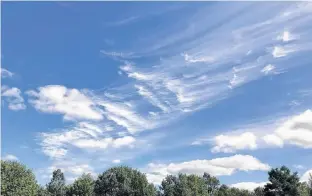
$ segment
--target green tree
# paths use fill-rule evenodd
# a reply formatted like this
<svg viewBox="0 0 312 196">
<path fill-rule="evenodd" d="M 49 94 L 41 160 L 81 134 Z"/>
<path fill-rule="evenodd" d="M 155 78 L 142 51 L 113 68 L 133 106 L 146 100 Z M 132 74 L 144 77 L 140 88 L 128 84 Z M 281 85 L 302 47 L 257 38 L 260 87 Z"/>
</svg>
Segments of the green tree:
<svg viewBox="0 0 312 196">
<path fill-rule="evenodd" d="M 247 190 L 242 190 L 237 188 L 233 188 L 233 187 L 227 190 L 227 195 L 230 196 L 252 196 L 252 193 Z"/>
<path fill-rule="evenodd" d="M 219 196 L 227 196 L 228 195 L 228 191 L 229 187 L 226 185 L 222 184 L 217 191 L 216 195 Z"/>
<path fill-rule="evenodd" d="M 269 180 L 270 182 L 265 185 L 265 189 L 264 190 L 265 196 L 298 196 L 299 194 L 299 184 L 300 186 L 299 178 L 297 172 L 293 173 L 285 166 L 280 167 L 282 168 L 278 168 L 272 169 L 268 172 L 269 176 Z"/>
<path fill-rule="evenodd" d="M 60 169 L 58 169 L 53 172 L 53 173 L 51 181 L 47 184 L 47 189 L 49 193 L 53 196 L 65 196 L 66 194 L 66 190 L 65 179 L 64 175 Z"/>
<path fill-rule="evenodd" d="M 205 180 L 203 178 L 193 174 L 187 176 L 188 182 L 188 186 L 191 191 L 191 196 L 207 196 L 208 194 L 207 185 L 206 187 Z"/>
<path fill-rule="evenodd" d="M 299 190 L 299 195 L 302 196 L 310 196 L 310 190 L 308 184 L 309 183 L 303 182 L 302 184 L 301 182 L 298 188 Z"/>
<path fill-rule="evenodd" d="M 1 195 L 6 196 L 34 196 L 36 195 L 38 190 L 38 186 L 36 181 L 35 176 L 30 169 L 26 168 L 26 166 L 22 164 L 15 161 L 2 161 L 1 159 Z"/>
<path fill-rule="evenodd" d="M 82 176 L 75 180 L 73 184 L 69 186 L 67 191 L 66 194 L 68 196 L 93 196 L 94 186 L 94 181 L 91 175 L 89 174 L 83 174 Z"/>
<path fill-rule="evenodd" d="M 265 195 L 264 190 L 264 188 L 262 187 L 258 187 L 254 189 L 254 195 L 257 196 L 264 196 Z"/>
<path fill-rule="evenodd" d="M 47 190 L 45 187 L 40 186 L 38 190 L 38 192 L 37 196 L 51 196 L 51 195 Z"/>
<path fill-rule="evenodd" d="M 162 192 L 163 190 L 163 195 L 166 196 L 174 196 L 178 194 L 177 188 L 178 186 L 179 181 L 177 177 L 172 175 L 169 175 L 165 177 L 166 178 L 162 180 L 161 187 Z M 183 181 L 182 182 L 183 184 Z"/>
<path fill-rule="evenodd" d="M 203 176 L 203 178 L 207 187 L 208 195 L 215 195 L 216 190 L 217 191 L 220 184 L 220 182 L 216 177 L 212 176 L 209 174 L 205 172 Z"/>
<path fill-rule="evenodd" d="M 166 196 L 206 196 L 208 195 L 208 191 L 207 187 L 203 178 L 196 175 L 193 175 L 179 174 L 178 177 L 171 175 L 169 175 L 162 181 L 161 188 L 163 191 L 163 195 Z"/>
<path fill-rule="evenodd" d="M 154 185 L 149 184 L 146 178 L 145 174 L 143 174 L 137 170 L 128 167 L 122 166 L 114 167 L 109 169 L 102 174 L 98 176 L 98 178 L 95 182 L 94 191 L 96 196 L 156 196 L 156 190 L 150 187 Z"/>
<path fill-rule="evenodd" d="M 312 196 L 312 174 L 310 173 L 308 182 L 309 192 L 309 196 Z"/>
</svg>

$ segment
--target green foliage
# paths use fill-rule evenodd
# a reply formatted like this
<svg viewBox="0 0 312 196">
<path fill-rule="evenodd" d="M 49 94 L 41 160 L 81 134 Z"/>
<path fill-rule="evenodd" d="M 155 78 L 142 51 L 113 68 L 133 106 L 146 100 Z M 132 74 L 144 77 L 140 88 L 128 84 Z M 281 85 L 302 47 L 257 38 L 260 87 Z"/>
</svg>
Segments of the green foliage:
<svg viewBox="0 0 312 196">
<path fill-rule="evenodd" d="M 156 187 L 148 182 L 145 175 L 137 170 L 123 166 L 111 168 L 102 173 L 95 182 L 90 174 L 84 174 L 75 180 L 73 184 L 66 186 L 64 174 L 59 169 L 54 171 L 52 179 L 46 186 L 46 188 L 38 186 L 33 173 L 23 165 L 17 162 L 7 161 L 1 161 L 1 195 L 6 196 L 312 196 L 312 175 L 308 182 L 300 183 L 297 173 L 293 173 L 285 166 L 273 169 L 268 172 L 270 182 L 266 184 L 264 188 L 259 187 L 252 191 L 242 190 L 237 188 L 229 187 L 224 184 L 220 186 L 220 182 L 217 178 L 206 173 L 203 176 L 180 174 L 176 176 L 170 174 L 162 181 L 161 186 Z"/>
<path fill-rule="evenodd" d="M 265 188 L 260 187 L 256 187 L 258 188 L 255 188 L 254 192 L 254 196 L 265 196 L 264 189 Z"/>
<path fill-rule="evenodd" d="M 237 188 L 229 188 L 229 187 L 225 185 L 221 185 L 218 190 L 217 190 L 215 195 L 218 196 L 254 196 L 254 193 L 250 192 L 246 190 L 242 190 Z"/>
<path fill-rule="evenodd" d="M 179 174 L 178 177 L 172 175 L 168 175 L 162 182 L 161 184 L 161 188 L 163 191 L 163 195 L 166 196 L 194 196 L 192 195 L 201 196 L 208 196 L 211 192 L 212 194 L 212 188 L 214 189 L 218 186 L 219 182 L 214 180 L 216 178 L 210 179 L 211 177 L 207 174 L 203 178 L 196 175 L 193 175 Z"/>
<path fill-rule="evenodd" d="M 121 166 L 119 167 L 114 167 L 109 169 L 102 174 L 98 176 L 98 178 L 95 183 L 94 191 L 96 196 L 134 196 L 153 196 L 157 194 L 154 188 L 153 190 L 148 182 L 145 175 L 138 171 L 134 169 L 127 167 Z"/>
<path fill-rule="evenodd" d="M 299 195 L 302 196 L 310 196 L 310 189 L 308 185 L 308 183 L 304 182 L 305 183 L 300 183 L 299 188 Z"/>
<path fill-rule="evenodd" d="M 217 191 L 220 184 L 220 182 L 216 177 L 212 176 L 209 174 L 205 172 L 203 176 L 203 178 L 207 187 L 208 191 L 207 189 L 209 195 L 214 195 L 216 191 Z"/>
<path fill-rule="evenodd" d="M 51 196 L 51 195 L 47 190 L 46 188 L 40 186 L 38 190 L 38 192 L 37 196 Z"/>
<path fill-rule="evenodd" d="M 33 196 L 37 195 L 38 187 L 35 177 L 31 170 L 26 168 L 26 166 L 22 164 L 15 161 L 2 161 L 1 159 L 1 195 L 6 196 Z"/>
<path fill-rule="evenodd" d="M 218 196 L 227 196 L 229 188 L 227 185 L 222 184 L 219 188 L 216 194 Z"/>
<path fill-rule="evenodd" d="M 280 168 L 271 169 L 268 173 L 269 175 L 269 183 L 265 185 L 265 190 L 264 188 L 265 196 L 298 196 L 299 194 L 299 184 L 300 186 L 299 178 L 297 172 L 296 172 L 292 174 L 290 170 L 287 167 L 283 166 Z"/>
<path fill-rule="evenodd" d="M 66 196 L 93 196 L 94 188 L 94 181 L 91 175 L 89 174 L 84 174 L 76 180 L 74 182 L 70 187 L 69 185 L 67 192 L 66 191 Z"/>
<path fill-rule="evenodd" d="M 309 192 L 309 196 L 312 196 L 312 174 L 311 175 L 310 173 L 308 182 Z"/>
<path fill-rule="evenodd" d="M 51 181 L 48 183 L 47 187 L 47 191 L 53 196 L 65 196 L 66 194 L 65 178 L 64 175 L 60 169 L 58 169 L 54 171 L 53 174 Z"/>
</svg>

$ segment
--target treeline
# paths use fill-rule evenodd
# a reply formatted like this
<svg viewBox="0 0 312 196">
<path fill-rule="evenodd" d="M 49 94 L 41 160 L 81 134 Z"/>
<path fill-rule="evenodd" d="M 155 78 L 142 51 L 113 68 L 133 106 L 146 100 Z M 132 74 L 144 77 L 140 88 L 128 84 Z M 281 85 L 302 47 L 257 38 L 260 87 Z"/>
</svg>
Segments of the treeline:
<svg viewBox="0 0 312 196">
<path fill-rule="evenodd" d="M 31 170 L 21 163 L 13 161 L 1 161 L 1 195 L 4 196 L 312 196 L 312 180 L 311 175 L 309 182 L 300 182 L 297 172 L 291 172 L 288 168 L 284 166 L 280 168 L 271 169 L 268 173 L 268 183 L 263 187 L 259 187 L 252 191 L 237 189 L 220 183 L 217 178 L 206 173 L 203 176 L 180 174 L 176 176 L 169 175 L 163 179 L 160 186 L 155 186 L 148 182 L 145 175 L 139 171 L 125 166 L 114 167 L 107 170 L 101 174 L 95 179 L 89 174 L 84 174 L 75 180 L 72 184 L 66 185 L 64 175 L 60 169 L 55 170 L 49 183 L 44 186 L 38 185 L 35 176 Z"/>
</svg>

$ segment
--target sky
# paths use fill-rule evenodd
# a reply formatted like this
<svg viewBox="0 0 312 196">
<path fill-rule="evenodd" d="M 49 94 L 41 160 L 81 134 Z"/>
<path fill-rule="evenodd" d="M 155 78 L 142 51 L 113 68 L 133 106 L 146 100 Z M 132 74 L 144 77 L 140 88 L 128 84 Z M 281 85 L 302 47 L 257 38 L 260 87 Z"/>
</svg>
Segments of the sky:
<svg viewBox="0 0 312 196">
<path fill-rule="evenodd" d="M 139 169 L 146 174 L 149 181 L 158 185 L 166 175 L 182 173 L 203 175 L 204 171 L 216 176 L 225 184 L 236 187 L 251 189 L 267 182 L 267 173 L 270 169 L 284 165 L 297 172 L 304 182 L 312 168 L 312 36 L 312 4 L 307 2 L 115 2 L 3 2 L 1 24 L 1 113 L 2 159 L 21 161 L 33 170 L 40 184 L 48 182 L 54 169 L 59 168 L 64 171 L 68 184 L 85 172 L 95 176 L 113 166 L 126 165 Z"/>
</svg>

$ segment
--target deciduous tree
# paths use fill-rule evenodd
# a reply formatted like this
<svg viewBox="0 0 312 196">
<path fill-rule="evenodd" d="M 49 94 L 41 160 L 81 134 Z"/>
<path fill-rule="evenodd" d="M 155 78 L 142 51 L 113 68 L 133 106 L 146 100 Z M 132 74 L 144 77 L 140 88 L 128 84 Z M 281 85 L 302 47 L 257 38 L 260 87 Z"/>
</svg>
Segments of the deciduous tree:
<svg viewBox="0 0 312 196">
<path fill-rule="evenodd" d="M 66 194 L 66 196 L 93 196 L 94 194 L 94 181 L 91 175 L 89 174 L 83 174 L 82 176 L 75 180 L 73 184 L 68 187 Z"/>
<path fill-rule="evenodd" d="M 98 176 L 98 178 L 95 183 L 94 191 L 96 196 L 156 196 L 156 190 L 151 188 L 152 185 L 149 184 L 146 178 L 146 176 L 137 170 L 127 167 L 121 166 L 119 167 L 114 167 L 109 169 L 102 174 Z"/>
<path fill-rule="evenodd" d="M 6 196 L 36 196 L 38 191 L 38 186 L 34 175 L 33 172 L 24 165 L 18 162 L 14 161 L 2 161 L 1 159 L 1 195 Z"/>
</svg>

